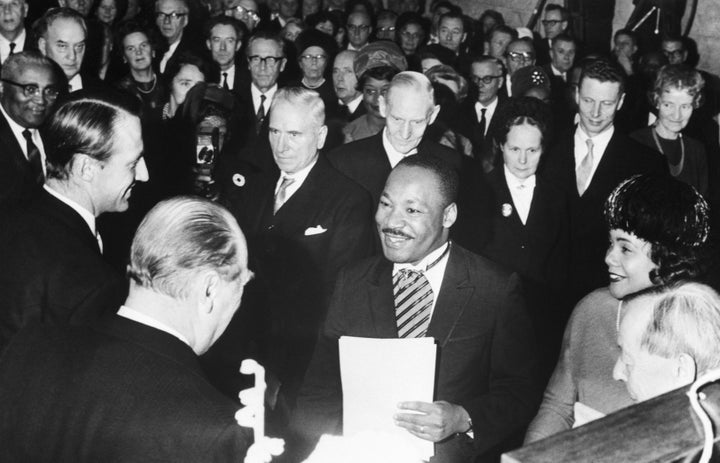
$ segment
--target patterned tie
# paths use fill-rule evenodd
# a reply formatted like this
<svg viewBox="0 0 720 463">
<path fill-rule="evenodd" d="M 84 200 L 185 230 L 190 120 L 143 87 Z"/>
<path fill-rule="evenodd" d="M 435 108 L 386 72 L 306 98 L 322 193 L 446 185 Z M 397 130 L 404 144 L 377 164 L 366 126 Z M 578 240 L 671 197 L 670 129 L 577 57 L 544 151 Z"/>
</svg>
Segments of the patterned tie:
<svg viewBox="0 0 720 463">
<path fill-rule="evenodd" d="M 34 143 L 32 139 L 32 134 L 29 129 L 25 129 L 22 133 L 26 141 L 27 156 L 30 164 L 30 168 L 33 176 L 39 184 L 43 183 L 44 177 L 41 154 L 38 148 Z"/>
<path fill-rule="evenodd" d="M 430 323 L 431 309 L 433 302 L 433 292 L 428 280 L 423 273 L 408 269 L 402 269 L 393 276 L 393 287 L 398 334 L 399 338 L 412 338 L 425 336 Z"/>
<path fill-rule="evenodd" d="M 582 160 L 576 171 L 577 190 L 581 197 L 584 193 L 592 171 L 594 155 L 593 150 L 594 145 L 592 139 L 587 139 L 586 142 L 588 150 L 587 154 Z"/>
<path fill-rule="evenodd" d="M 264 104 L 266 100 L 266 96 L 264 94 L 260 96 L 261 100 L 259 108 L 256 115 L 256 133 L 259 134 L 262 125 L 265 117 L 265 111 Z"/>
<path fill-rule="evenodd" d="M 222 87 L 226 90 L 230 90 L 229 87 L 227 80 L 228 75 L 227 71 L 222 73 L 223 79 Z"/>
<path fill-rule="evenodd" d="M 278 211 L 287 200 L 287 189 L 291 184 L 295 182 L 294 178 L 287 177 L 283 177 L 282 182 L 275 196 L 274 205 L 274 213 L 275 215 Z"/>
</svg>

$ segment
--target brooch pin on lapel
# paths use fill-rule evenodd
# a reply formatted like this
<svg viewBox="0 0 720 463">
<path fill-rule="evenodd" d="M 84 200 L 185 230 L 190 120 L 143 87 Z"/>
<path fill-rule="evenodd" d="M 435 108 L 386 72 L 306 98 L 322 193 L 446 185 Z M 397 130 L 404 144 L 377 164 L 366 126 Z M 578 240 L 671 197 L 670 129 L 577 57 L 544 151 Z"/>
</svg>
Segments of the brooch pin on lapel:
<svg viewBox="0 0 720 463">
<path fill-rule="evenodd" d="M 243 187 L 245 185 L 246 181 L 245 177 L 239 173 L 235 173 L 232 177 L 232 180 L 235 185 L 239 187 Z"/>
<path fill-rule="evenodd" d="M 501 212 L 504 217 L 508 217 L 512 214 L 513 210 L 512 205 L 508 203 L 505 203 L 502 205 Z"/>
</svg>

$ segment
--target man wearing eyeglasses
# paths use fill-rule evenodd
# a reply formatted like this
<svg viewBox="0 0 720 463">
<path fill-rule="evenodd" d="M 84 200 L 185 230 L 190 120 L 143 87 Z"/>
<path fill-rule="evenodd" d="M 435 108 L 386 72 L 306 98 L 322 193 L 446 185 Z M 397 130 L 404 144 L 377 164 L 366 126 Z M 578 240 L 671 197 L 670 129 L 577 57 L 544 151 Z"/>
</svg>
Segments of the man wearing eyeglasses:
<svg viewBox="0 0 720 463">
<path fill-rule="evenodd" d="M 460 107 L 460 116 L 456 119 L 458 124 L 455 128 L 458 132 L 473 142 L 473 155 L 476 161 L 480 162 L 485 173 L 493 169 L 494 154 L 491 134 L 498 124 L 497 120 L 498 109 L 503 106 L 507 98 L 505 92 L 501 91 L 504 84 L 505 67 L 502 61 L 489 55 L 483 55 L 472 58 L 470 79 L 477 91 L 477 98 L 474 102 L 469 99 Z"/>
<path fill-rule="evenodd" d="M 512 41 L 508 46 L 505 56 L 505 64 L 507 71 L 505 86 L 507 91 L 507 96 L 513 96 L 511 90 L 511 76 L 518 70 L 527 66 L 531 66 L 535 64 L 535 51 L 531 40 L 527 38 L 521 38 Z"/>
<path fill-rule="evenodd" d="M 0 66 L 4 63 L 11 54 L 20 52 L 24 50 L 33 49 L 36 47 L 34 39 L 29 36 L 29 32 L 24 26 L 24 21 L 30 8 L 25 0 L 0 0 Z"/>
<path fill-rule="evenodd" d="M 551 59 L 550 52 L 552 45 L 552 40 L 559 35 L 568 32 L 569 15 L 569 11 L 560 5 L 554 4 L 549 4 L 545 9 L 544 17 L 542 23 L 545 38 L 536 41 L 535 46 L 537 53 L 537 57 L 538 65 L 543 65 L 549 63 Z"/>
<path fill-rule="evenodd" d="M 166 41 L 167 47 L 165 53 L 156 55 L 156 64 L 161 73 L 164 73 L 171 59 L 175 56 L 179 56 L 183 52 L 191 52 L 199 56 L 205 56 L 205 51 L 197 41 L 190 35 L 185 32 L 189 19 L 189 9 L 186 0 L 157 0 L 155 3 L 155 22 L 159 31 Z"/>
<path fill-rule="evenodd" d="M 43 143 L 38 129 L 48 115 L 65 81 L 63 74 L 52 61 L 37 52 L 25 51 L 11 55 L 6 61 L 0 74 L 0 150 L 0 204 L 6 205 L 27 199 L 37 187 L 45 181 L 45 155 Z"/>
<path fill-rule="evenodd" d="M 254 31 L 260 20 L 258 6 L 255 0 L 224 0 L 225 15 L 230 16 L 244 23 L 250 34 Z"/>
<path fill-rule="evenodd" d="M 369 43 L 369 39 L 373 30 L 371 19 L 368 14 L 362 11 L 356 11 L 349 15 L 347 22 L 347 29 L 349 42 L 347 48 L 349 50 L 359 51 Z"/>
</svg>

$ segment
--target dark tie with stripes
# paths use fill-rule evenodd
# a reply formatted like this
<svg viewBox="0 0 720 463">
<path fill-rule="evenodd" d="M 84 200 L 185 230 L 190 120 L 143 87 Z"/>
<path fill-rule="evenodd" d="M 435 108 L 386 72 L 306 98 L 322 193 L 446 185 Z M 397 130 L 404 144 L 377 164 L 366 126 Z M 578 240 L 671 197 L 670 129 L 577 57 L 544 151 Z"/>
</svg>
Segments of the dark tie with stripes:
<svg viewBox="0 0 720 463">
<path fill-rule="evenodd" d="M 408 269 L 402 269 L 393 276 L 393 286 L 398 334 L 399 338 L 412 338 L 425 336 L 430 323 L 433 300 L 433 292 L 428 280 L 423 273 Z"/>
</svg>

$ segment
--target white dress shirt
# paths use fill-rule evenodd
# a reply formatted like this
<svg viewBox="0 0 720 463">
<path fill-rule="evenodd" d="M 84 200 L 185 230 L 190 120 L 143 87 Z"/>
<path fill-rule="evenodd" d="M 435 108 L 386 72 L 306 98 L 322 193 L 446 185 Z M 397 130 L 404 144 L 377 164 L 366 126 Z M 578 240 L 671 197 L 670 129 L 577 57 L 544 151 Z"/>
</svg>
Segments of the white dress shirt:
<svg viewBox="0 0 720 463">
<path fill-rule="evenodd" d="M 131 308 L 123 304 L 116 314 L 122 317 L 136 322 L 159 330 L 167 333 L 177 338 L 185 344 L 191 347 L 189 341 L 181 333 L 169 326 L 153 318 Z"/>
<path fill-rule="evenodd" d="M 510 172 L 506 165 L 504 167 L 505 179 L 518 215 L 524 226 L 526 224 L 534 194 L 534 189 L 536 185 L 536 175 L 533 175 L 523 180 L 520 179 Z"/>
<path fill-rule="evenodd" d="M 253 84 L 251 86 L 251 94 L 253 102 L 254 114 L 258 114 L 257 113 L 260 107 L 261 101 L 261 95 L 265 95 L 266 97 L 263 107 L 264 107 L 264 112 L 266 116 L 269 114 L 269 110 L 273 100 L 274 96 L 278 89 L 278 85 L 276 84 L 264 93 L 263 93 Z"/>
<path fill-rule="evenodd" d="M 275 188 L 275 196 L 277 194 L 284 178 L 288 178 L 295 179 L 293 183 L 289 184 L 286 188 L 285 202 L 287 202 L 294 193 L 302 186 L 309 173 L 317 162 L 317 158 L 307 166 L 295 173 L 288 174 L 282 171 Z"/>
<path fill-rule="evenodd" d="M 562 72 L 557 69 L 551 62 L 550 64 L 551 70 L 553 75 L 556 76 L 561 77 L 563 81 L 567 81 L 566 72 Z"/>
<path fill-rule="evenodd" d="M 83 84 L 82 79 L 80 73 L 77 73 L 73 78 L 69 80 L 68 84 L 70 88 L 70 92 L 74 92 L 83 89 Z"/>
<path fill-rule="evenodd" d="M 481 109 L 486 109 L 485 115 L 486 123 L 484 135 L 486 135 L 492 118 L 497 108 L 499 99 L 496 95 L 494 100 L 488 105 L 484 106 L 479 102 L 475 102 L 475 109 L 478 123 L 481 119 L 482 115 Z"/>
<path fill-rule="evenodd" d="M 397 263 L 393 264 L 393 276 L 399 271 L 405 269 L 410 269 L 424 274 L 428 281 L 433 292 L 433 300 L 431 308 L 431 318 L 434 311 L 439 295 L 449 256 L 449 252 L 444 255 L 438 262 L 429 269 L 426 270 L 427 266 L 432 263 L 442 255 L 451 243 L 447 242 L 423 258 L 416 266 L 409 263 Z"/>
<path fill-rule="evenodd" d="M 26 159 L 28 159 L 27 145 L 27 141 L 24 136 L 23 133 L 26 128 L 19 125 L 10 117 L 1 104 L 0 105 L 0 111 L 5 118 L 21 149 Z M 34 143 L 40 152 L 42 169 L 44 174 L 46 174 L 46 157 L 43 143 L 38 130 L 34 128 L 29 128 Z"/>
<path fill-rule="evenodd" d="M 382 138 L 383 146 L 387 155 L 392 168 L 393 168 L 403 159 L 408 156 L 412 155 L 417 154 L 417 147 L 407 153 L 401 153 L 395 150 L 387 136 L 387 128 L 383 128 L 383 132 Z"/>
<path fill-rule="evenodd" d="M 234 89 L 236 67 L 234 64 L 226 70 L 220 72 L 220 80 L 219 85 L 222 86 L 224 78 L 223 74 L 227 74 L 226 82 L 229 89 L 232 90 Z"/>
<path fill-rule="evenodd" d="M 346 105 L 341 100 L 339 105 L 343 105 L 347 106 L 348 110 L 350 114 L 354 113 L 362 101 L 362 94 L 360 94 Z"/>
<path fill-rule="evenodd" d="M 160 73 L 164 73 L 168 62 L 174 53 L 178 46 L 182 38 L 182 33 L 178 40 L 172 44 L 169 45 L 169 48 L 164 55 L 160 63 Z"/>
<path fill-rule="evenodd" d="M 19 35 L 15 39 L 11 41 L 6 38 L 0 33 L 0 63 L 4 63 L 10 54 L 10 44 L 15 42 L 15 47 L 12 53 L 19 53 L 25 49 L 26 32 L 24 28 L 23 28 Z"/>
<path fill-rule="evenodd" d="M 588 136 L 579 124 L 575 130 L 574 141 L 574 150 L 575 168 L 577 168 L 588 153 L 588 150 L 586 141 L 591 138 L 593 142 L 593 163 L 590 175 L 583 191 L 587 189 L 592 180 L 604 153 L 614 132 L 614 127 L 612 124 L 610 128 L 593 137 Z"/>
</svg>

